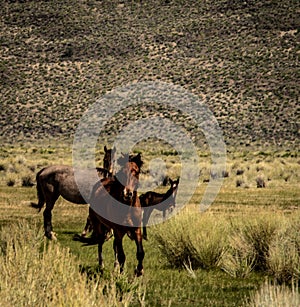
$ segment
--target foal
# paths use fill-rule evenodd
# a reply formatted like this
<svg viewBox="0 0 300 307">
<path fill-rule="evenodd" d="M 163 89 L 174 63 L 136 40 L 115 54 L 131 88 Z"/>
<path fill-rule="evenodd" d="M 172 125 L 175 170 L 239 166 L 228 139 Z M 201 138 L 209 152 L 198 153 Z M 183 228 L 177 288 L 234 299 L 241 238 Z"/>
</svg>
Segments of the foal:
<svg viewBox="0 0 300 307">
<path fill-rule="evenodd" d="M 147 234 L 146 227 L 149 220 L 151 214 L 154 209 L 156 209 L 163 212 L 163 218 L 165 219 L 167 210 L 172 210 L 175 206 L 175 200 L 179 183 L 179 178 L 174 181 L 169 178 L 170 186 L 169 190 L 164 194 L 160 194 L 152 191 L 149 191 L 139 197 L 144 212 L 143 215 L 143 238 L 147 241 Z"/>
</svg>

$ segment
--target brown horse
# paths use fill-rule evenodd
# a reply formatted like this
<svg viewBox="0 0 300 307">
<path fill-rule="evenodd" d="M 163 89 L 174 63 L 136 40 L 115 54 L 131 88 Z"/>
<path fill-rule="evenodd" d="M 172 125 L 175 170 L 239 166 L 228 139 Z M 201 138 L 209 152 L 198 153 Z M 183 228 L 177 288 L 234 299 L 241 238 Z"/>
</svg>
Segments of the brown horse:
<svg viewBox="0 0 300 307">
<path fill-rule="evenodd" d="M 137 251 L 136 255 L 138 263 L 135 273 L 138 277 L 143 274 L 143 264 L 144 252 L 142 242 L 141 224 L 142 220 L 142 211 L 137 191 L 139 180 L 140 169 L 143 163 L 140 154 L 136 156 L 125 156 L 117 161 L 123 166 L 120 171 L 113 177 L 103 179 L 94 186 L 90 199 L 90 208 L 89 215 L 93 225 L 93 238 L 85 238 L 86 242 L 90 239 L 92 243 L 98 242 L 98 257 L 100 267 L 103 267 L 102 248 L 108 233 L 113 229 L 114 240 L 113 245 L 115 256 L 115 266 L 120 264 L 120 270 L 122 273 L 125 262 L 125 256 L 122 243 L 124 235 L 128 234 L 131 239 L 135 241 L 137 247 Z"/>
<path fill-rule="evenodd" d="M 109 171 L 109 176 L 113 176 L 114 174 L 114 168 L 115 160 L 116 148 L 114 147 L 111 149 L 107 149 L 106 145 L 105 147 L 104 145 L 104 150 L 105 154 L 103 160 L 103 168 Z M 87 218 L 86 224 L 81 234 L 82 237 L 86 237 L 87 234 L 92 231 L 93 227 L 89 216 Z M 75 235 L 75 239 L 77 238 L 78 240 L 78 237 L 79 236 Z M 101 178 L 101 174 L 99 177 Z M 102 177 L 105 178 L 106 176 Z"/>
<path fill-rule="evenodd" d="M 175 200 L 179 183 L 179 178 L 174 181 L 169 178 L 170 187 L 168 191 L 164 194 L 160 194 L 152 191 L 149 191 L 139 197 L 140 198 L 140 202 L 144 212 L 143 215 L 143 238 L 147 241 L 147 232 L 146 230 L 148 221 L 153 210 L 156 209 L 163 212 L 163 218 L 165 219 L 167 210 L 172 210 L 175 206 Z"/>
<path fill-rule="evenodd" d="M 37 186 L 38 204 L 30 204 L 41 211 L 41 210 L 46 202 L 46 207 L 43 213 L 44 219 L 44 224 L 45 236 L 51 239 L 56 239 L 55 233 L 52 230 L 52 225 L 51 221 L 52 217 L 52 210 L 57 200 L 60 196 L 69 201 L 76 204 L 86 204 L 91 191 L 87 188 L 83 196 L 79 190 L 74 174 L 74 170 L 72 166 L 62 165 L 54 165 L 42 169 L 37 173 L 36 178 Z M 105 151 L 105 156 L 103 161 L 105 168 L 97 168 L 98 179 L 109 177 L 113 166 L 114 160 L 115 149 L 107 149 L 105 145 L 104 149 Z M 82 179 L 80 183 L 85 184 L 95 173 L 95 169 L 86 169 L 82 171 Z M 83 232 L 84 236 L 86 229 L 89 229 L 90 221 L 88 220 L 84 231 Z"/>
</svg>

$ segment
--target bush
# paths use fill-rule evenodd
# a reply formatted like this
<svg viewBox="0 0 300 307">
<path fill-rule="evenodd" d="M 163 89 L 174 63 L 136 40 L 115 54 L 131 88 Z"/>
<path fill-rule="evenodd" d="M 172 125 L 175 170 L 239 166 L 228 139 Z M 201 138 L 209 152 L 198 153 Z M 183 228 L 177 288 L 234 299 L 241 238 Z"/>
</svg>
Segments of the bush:
<svg viewBox="0 0 300 307">
<path fill-rule="evenodd" d="M 240 233 L 232 236 L 229 243 L 229 247 L 222 257 L 221 264 L 221 268 L 226 272 L 233 277 L 238 277 L 245 278 L 251 273 L 255 266 L 256 257 L 255 256 L 255 251 L 253 247 L 244 237 L 242 233 Z"/>
<path fill-rule="evenodd" d="M 221 265 L 222 269 L 232 276 L 237 277 L 246 277 L 252 270 L 266 272 L 279 283 L 292 283 L 300 280 L 300 224 L 299 217 L 295 216 L 291 224 L 285 217 L 281 216 L 269 217 L 271 216 L 263 216 L 259 218 L 233 227 L 229 242 L 229 247 L 222 257 Z"/>
<path fill-rule="evenodd" d="M 267 269 L 267 258 L 269 254 L 269 247 L 274 237 L 277 226 L 277 224 L 275 220 L 268 218 L 269 219 L 259 218 L 259 219 L 249 222 L 245 225 L 243 225 L 241 229 L 238 229 L 239 235 L 246 243 L 254 254 L 254 268 L 258 271 L 263 271 Z"/>
<path fill-rule="evenodd" d="M 10 177 L 7 181 L 7 186 L 12 187 L 15 185 L 15 179 L 11 178 Z"/>
<path fill-rule="evenodd" d="M 225 249 L 226 227 L 223 220 L 205 213 L 203 214 L 182 213 L 184 214 L 177 216 L 173 219 L 165 223 L 154 228 L 154 237 L 158 242 L 162 255 L 164 255 L 171 266 L 180 268 L 185 267 L 198 268 L 202 268 L 206 269 L 216 267 L 218 266 Z"/>
<path fill-rule="evenodd" d="M 300 280 L 300 232 L 299 228 L 300 224 L 299 222 L 292 226 L 288 227 L 283 231 L 279 232 L 273 242 L 271 243 L 267 260 L 269 273 L 278 283 L 292 283 Z"/>
<path fill-rule="evenodd" d="M 262 177 L 258 177 L 256 180 L 257 188 L 265 188 L 266 186 L 264 179 Z"/>
<path fill-rule="evenodd" d="M 30 187 L 34 186 L 34 183 L 32 177 L 30 175 L 26 175 L 22 177 L 22 187 Z"/>
<path fill-rule="evenodd" d="M 245 184 L 244 180 L 240 179 L 239 179 L 237 180 L 236 181 L 236 187 L 241 187 Z"/>
</svg>

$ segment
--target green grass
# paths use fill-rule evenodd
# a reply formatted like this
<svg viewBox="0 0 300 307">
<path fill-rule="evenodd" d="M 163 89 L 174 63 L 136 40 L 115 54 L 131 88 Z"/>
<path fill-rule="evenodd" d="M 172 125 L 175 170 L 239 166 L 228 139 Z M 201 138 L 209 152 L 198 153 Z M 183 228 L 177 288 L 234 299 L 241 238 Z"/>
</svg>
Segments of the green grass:
<svg viewBox="0 0 300 307">
<path fill-rule="evenodd" d="M 244 278 L 233 278 L 228 274 L 216 267 L 209 269 L 198 269 L 191 267 L 191 271 L 183 266 L 176 268 L 171 267 L 166 256 L 162 254 L 159 245 L 155 238 L 155 233 L 164 233 L 173 219 L 163 225 L 149 228 L 149 241 L 143 241 L 146 254 L 144 263 L 145 271 L 142 281 L 145 287 L 145 300 L 148 305 L 177 306 L 187 305 L 206 306 L 240 306 L 241 301 L 245 300 L 264 282 L 264 274 L 252 272 Z M 58 235 L 58 244 L 69 249 L 72 255 L 76 256 L 76 266 L 79 272 L 79 266 L 91 274 L 97 270 L 97 246 L 86 247 L 77 242 L 72 240 L 74 234 L 80 233 L 83 227 L 87 213 L 87 206 L 77 206 L 61 200 L 56 204 L 53 214 L 53 222 L 54 228 Z M 42 224 L 42 214 L 37 214 L 34 209 L 28 207 L 28 202 L 35 199 L 35 188 L 10 188 L 6 187 L 1 194 L 1 209 L 2 215 L 1 224 L 8 226 L 25 217 L 29 224 L 29 228 Z M 134 269 L 136 265 L 135 252 L 135 244 L 126 237 L 124 241 L 124 247 L 127 258 L 126 265 L 126 274 L 132 281 Z M 105 267 L 103 279 L 108 281 L 113 271 L 113 258 L 112 239 L 104 244 L 104 255 Z M 263 212 L 264 208 L 260 206 L 244 214 L 252 216 L 253 212 Z M 232 213 L 221 213 L 218 209 L 212 214 L 216 217 L 221 214 L 230 217 Z M 140 305 L 135 296 L 132 305 Z M 200 219 L 206 220 L 205 213 Z M 6 203 L 9 198 L 11 203 Z M 18 204 L 22 201 L 22 205 Z"/>
<path fill-rule="evenodd" d="M 223 186 L 214 203 L 207 212 L 200 214 L 198 205 L 207 183 L 201 184 L 188 205 L 178 215 L 162 224 L 148 228 L 149 241 L 143 241 L 146 254 L 144 262 L 145 274 L 136 285 L 133 272 L 136 265 L 135 244 L 128 237 L 123 238 L 126 257 L 125 277 L 118 277 L 117 286 L 130 295 L 130 306 L 150 305 L 173 306 L 240 306 L 251 301 L 267 277 L 289 282 L 289 271 L 297 278 L 297 271 L 292 271 L 299 260 L 293 256 L 293 246 L 287 242 L 297 242 L 296 232 L 288 230 L 295 224 L 300 200 L 298 185 L 299 179 L 298 174 L 299 167 L 297 154 L 285 156 L 285 152 L 247 152 L 242 153 L 234 152 L 228 153 L 228 165 L 229 177 L 225 178 Z M 8 166 L 12 164 L 18 171 L 16 175 L 17 180 L 23 176 L 22 168 L 35 165 L 35 172 L 39 169 L 37 165 L 44 165 L 63 160 L 70 164 L 71 156 L 69 148 L 50 145 L 47 153 L 39 151 L 38 144 L 24 146 L 4 146 L 1 151 L 3 158 L 1 177 L 0 209 L 1 213 L 0 223 L 9 239 L 11 233 L 6 229 L 13 229 L 13 224 L 25 218 L 27 231 L 33 232 L 36 227 L 42 227 L 43 215 L 29 206 L 31 202 L 36 202 L 36 187 L 22 187 L 20 182 L 13 187 L 7 187 L 6 182 Z M 81 233 L 88 213 L 87 205 L 74 205 L 60 198 L 55 205 L 53 212 L 53 227 L 58 236 L 58 248 L 67 248 L 74 259 L 66 270 L 65 275 L 70 269 L 75 274 L 85 271 L 90 278 L 96 274 L 102 283 L 110 283 L 113 275 L 114 254 L 113 256 L 112 239 L 104 244 L 104 260 L 105 266 L 103 276 L 98 273 L 97 246 L 84 246 L 73 239 L 74 234 Z M 245 272 L 248 263 L 227 262 L 225 267 L 221 258 L 227 255 L 241 246 L 236 242 L 244 242 L 246 233 L 248 242 L 260 242 L 258 229 L 263 231 L 259 221 L 275 223 L 279 230 L 270 246 L 269 266 L 259 270 L 254 267 Z M 265 189 L 256 189 L 255 180 L 257 173 L 257 164 L 264 167 L 265 176 L 273 178 Z M 180 165 L 174 156 L 161 156 L 162 148 L 156 147 L 161 158 L 166 158 L 171 177 L 175 176 Z M 249 188 L 236 188 L 235 181 L 238 177 L 234 171 L 241 167 L 250 184 Z M 154 151 L 149 153 L 137 147 L 136 151 L 142 151 L 145 162 L 145 172 L 149 162 L 157 156 Z M 279 175 L 278 169 L 272 165 L 282 165 L 282 172 L 294 171 L 294 176 L 287 181 Z M 209 170 L 209 154 L 201 153 L 201 168 Z M 172 262 L 172 245 L 177 248 L 177 262 Z M 284 233 L 296 234 L 287 241 L 281 239 L 289 237 Z M 200 181 L 205 178 L 209 173 L 200 176 Z M 237 270 L 243 268 L 242 275 Z M 180 248 L 184 250 L 183 259 Z M 112 297 L 117 297 L 112 290 Z M 100 161 L 103 155 L 99 152 Z M 161 187 L 160 192 L 167 188 Z M 193 214 L 190 219 L 187 214 Z"/>
</svg>

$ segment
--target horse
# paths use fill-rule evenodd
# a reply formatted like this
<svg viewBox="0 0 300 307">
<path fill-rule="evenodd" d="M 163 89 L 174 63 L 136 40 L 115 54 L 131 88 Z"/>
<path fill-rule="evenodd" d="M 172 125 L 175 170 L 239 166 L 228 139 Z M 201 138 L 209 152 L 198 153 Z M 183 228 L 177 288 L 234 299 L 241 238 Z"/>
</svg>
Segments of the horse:
<svg viewBox="0 0 300 307">
<path fill-rule="evenodd" d="M 171 179 L 169 179 L 170 187 L 168 191 L 164 194 L 157 193 L 152 191 L 149 191 L 144 194 L 140 195 L 140 202 L 143 209 L 143 239 L 147 240 L 147 232 L 146 227 L 149 220 L 151 214 L 154 209 L 156 209 L 163 212 L 163 218 L 166 219 L 166 210 L 172 210 L 175 206 L 175 200 L 179 183 L 179 178 L 174 181 Z"/>
<path fill-rule="evenodd" d="M 76 204 L 86 204 L 91 191 L 87 188 L 84 195 L 81 195 L 74 176 L 74 169 L 72 166 L 62 165 L 52 165 L 44 168 L 38 172 L 36 176 L 37 188 L 38 204 L 31 203 L 31 206 L 40 210 L 38 211 L 40 212 L 46 202 L 46 207 L 43 213 L 44 219 L 44 226 L 45 236 L 50 239 L 56 239 L 56 235 L 53 231 L 52 226 L 52 210 L 57 200 L 60 196 L 69 201 Z M 114 161 L 115 149 L 108 149 L 105 145 L 104 149 L 105 153 L 103 163 L 106 168 L 96 168 L 99 179 L 111 176 L 110 170 L 112 172 Z M 82 182 L 85 183 L 91 176 L 96 171 L 93 169 L 86 169 L 82 171 Z M 86 235 L 86 230 L 90 230 L 90 222 L 88 219 L 82 235 Z"/>
<path fill-rule="evenodd" d="M 104 150 L 105 154 L 103 160 L 103 168 L 109 171 L 109 175 L 112 176 L 114 175 L 114 166 L 115 160 L 116 148 L 114 147 L 111 149 L 107 149 L 106 145 L 105 147 L 104 145 Z M 86 222 L 86 224 L 81 234 L 81 237 L 86 237 L 87 234 L 93 230 L 91 221 L 89 216 L 88 215 Z M 76 234 L 75 239 L 79 237 Z M 105 175 L 104 179 L 106 177 Z"/>
<path fill-rule="evenodd" d="M 90 201 L 89 215 L 93 225 L 93 231 L 92 238 L 82 238 L 84 243 L 89 241 L 98 244 L 98 259 L 100 268 L 103 268 L 102 247 L 106 240 L 107 234 L 113 230 L 114 241 L 113 246 L 115 258 L 115 267 L 120 266 L 120 272 L 124 271 L 125 257 L 122 242 L 124 235 L 128 235 L 136 243 L 137 251 L 136 255 L 138 262 L 135 272 L 136 276 L 143 275 L 143 266 L 144 252 L 142 242 L 142 234 L 141 230 L 142 216 L 142 210 L 137 192 L 140 170 L 143 163 L 140 154 L 133 156 L 126 155 L 117 160 L 121 165 L 121 169 L 115 176 L 105 178 L 96 183 L 91 194 Z"/>
</svg>

